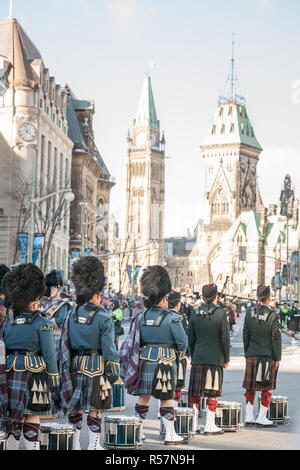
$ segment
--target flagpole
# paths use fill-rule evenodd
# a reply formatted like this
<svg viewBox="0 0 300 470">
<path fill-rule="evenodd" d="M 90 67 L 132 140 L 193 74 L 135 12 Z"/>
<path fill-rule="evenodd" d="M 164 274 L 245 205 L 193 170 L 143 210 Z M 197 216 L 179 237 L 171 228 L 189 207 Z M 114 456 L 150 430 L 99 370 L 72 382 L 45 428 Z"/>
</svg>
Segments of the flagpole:
<svg viewBox="0 0 300 470">
<path fill-rule="evenodd" d="M 10 0 L 10 9 L 9 18 L 12 19 L 12 15 L 13 5 L 13 0 Z"/>
</svg>

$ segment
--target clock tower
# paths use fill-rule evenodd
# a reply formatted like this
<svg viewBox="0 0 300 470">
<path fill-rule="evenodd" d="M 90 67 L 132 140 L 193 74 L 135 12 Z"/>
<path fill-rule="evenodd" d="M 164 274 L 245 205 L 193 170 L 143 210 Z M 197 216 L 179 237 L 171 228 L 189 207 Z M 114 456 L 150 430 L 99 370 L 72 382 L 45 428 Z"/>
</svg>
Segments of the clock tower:
<svg viewBox="0 0 300 470">
<path fill-rule="evenodd" d="M 127 142 L 128 146 L 126 166 L 127 170 L 126 191 L 126 213 L 125 236 L 128 240 L 127 247 L 131 247 L 132 251 L 129 255 L 128 263 L 134 270 L 136 266 L 144 267 L 148 265 L 161 264 L 163 256 L 163 235 L 165 191 L 165 140 L 164 135 L 160 130 L 160 123 L 157 117 L 153 95 L 150 75 L 145 75 L 136 116 L 134 120 L 132 133 L 128 133 Z"/>
</svg>

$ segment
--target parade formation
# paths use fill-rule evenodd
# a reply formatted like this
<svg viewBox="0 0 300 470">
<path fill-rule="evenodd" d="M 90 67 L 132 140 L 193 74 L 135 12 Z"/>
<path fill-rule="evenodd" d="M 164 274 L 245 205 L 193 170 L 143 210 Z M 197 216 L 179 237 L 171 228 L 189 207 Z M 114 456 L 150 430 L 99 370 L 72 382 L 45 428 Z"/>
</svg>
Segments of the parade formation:
<svg viewBox="0 0 300 470">
<path fill-rule="evenodd" d="M 22 435 L 26 450 L 53 449 L 53 438 L 57 450 L 81 450 L 80 437 L 85 413 L 88 432 L 88 450 L 98 450 L 127 448 L 140 449 L 147 440 L 145 428 L 151 397 L 159 403 L 160 434 L 166 446 L 185 446 L 195 435 L 218 436 L 229 430 L 236 431 L 246 428 L 275 428 L 279 422 L 288 424 L 286 397 L 276 406 L 279 397 L 271 397 L 276 387 L 282 349 L 282 329 L 285 322 L 298 331 L 300 314 L 296 302 L 282 320 L 282 308 L 278 309 L 271 299 L 269 286 L 260 285 L 257 289 L 257 300 L 250 302 L 229 298 L 219 293 L 216 284 L 204 285 L 198 303 L 192 295 L 188 304 L 185 297 L 173 290 L 168 273 L 162 265 L 150 266 L 143 271 L 140 281 L 141 298 L 130 321 L 129 330 L 117 351 L 114 320 L 120 321 L 120 305 L 125 301 L 103 297 L 102 293 L 105 283 L 103 262 L 94 257 L 83 257 L 73 265 L 72 280 L 75 290 L 74 295 L 67 300 L 63 290 L 63 280 L 59 271 L 53 271 L 45 276 L 38 267 L 32 264 L 22 264 L 11 270 L 1 265 L 4 274 L 1 284 L 5 313 L 2 317 L 0 330 L 1 344 L 0 394 L 1 442 L 2 450 L 18 450 Z M 245 389 L 244 416 L 242 421 L 242 403 L 221 402 L 224 376 L 229 365 L 231 352 L 230 314 L 239 315 L 242 308 L 246 311 L 243 327 L 243 345 L 246 362 L 243 382 L 239 385 Z M 134 414 L 114 416 L 109 413 L 115 400 L 118 412 L 125 403 L 124 397 L 120 400 L 120 387 L 136 399 Z M 254 417 L 255 392 L 260 392 L 258 417 Z M 204 412 L 206 417 L 204 429 L 199 428 L 198 415 Z M 107 412 L 104 422 L 100 413 Z"/>
</svg>

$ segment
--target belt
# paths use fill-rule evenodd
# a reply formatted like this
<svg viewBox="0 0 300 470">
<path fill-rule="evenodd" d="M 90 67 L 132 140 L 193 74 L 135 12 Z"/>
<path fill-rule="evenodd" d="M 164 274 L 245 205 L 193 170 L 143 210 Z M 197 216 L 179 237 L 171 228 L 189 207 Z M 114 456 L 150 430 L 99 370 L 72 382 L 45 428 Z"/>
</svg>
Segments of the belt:
<svg viewBox="0 0 300 470">
<path fill-rule="evenodd" d="M 87 349 L 89 350 L 71 350 L 71 355 L 72 357 L 79 356 L 89 356 L 102 355 L 102 350 L 93 350 Z"/>
<path fill-rule="evenodd" d="M 171 344 L 167 343 L 168 344 L 156 343 L 145 343 L 147 344 L 143 344 L 142 347 L 147 347 L 147 346 L 151 347 L 155 347 L 168 348 L 176 349 L 176 345 L 175 344 Z"/>
<path fill-rule="evenodd" d="M 42 356 L 42 352 L 40 351 L 31 351 L 23 350 L 19 349 L 13 350 L 8 349 L 6 352 L 7 355 L 11 355 L 15 354 L 20 355 L 33 355 Z"/>
</svg>

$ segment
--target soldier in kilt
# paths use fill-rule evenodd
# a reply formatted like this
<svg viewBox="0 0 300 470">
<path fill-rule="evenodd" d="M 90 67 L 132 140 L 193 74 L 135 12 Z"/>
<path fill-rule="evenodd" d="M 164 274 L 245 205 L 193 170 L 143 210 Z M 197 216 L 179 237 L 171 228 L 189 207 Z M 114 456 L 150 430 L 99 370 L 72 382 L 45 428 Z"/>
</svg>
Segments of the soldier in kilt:
<svg viewBox="0 0 300 470">
<path fill-rule="evenodd" d="M 269 305 L 271 301 L 271 292 L 269 286 L 259 285 L 257 289 L 257 295 L 259 302 L 256 308 L 247 311 L 243 330 L 243 335 L 244 349 L 246 360 L 246 368 L 243 386 L 246 390 L 245 396 L 246 400 L 246 409 L 245 426 L 255 426 L 272 427 L 277 425 L 266 418 L 266 416 L 271 398 L 271 391 L 276 389 L 276 382 L 279 365 L 281 358 L 282 342 L 280 325 L 277 313 Z M 259 414 L 255 422 L 253 413 L 253 409 L 256 391 L 261 391 L 261 400 Z"/>
<path fill-rule="evenodd" d="M 200 406 L 201 397 L 207 397 L 207 409 L 206 422 L 204 430 L 204 435 L 220 434 L 224 433 L 223 429 L 219 428 L 215 425 L 215 419 L 218 397 L 222 396 L 223 370 L 229 366 L 230 354 L 230 330 L 224 309 L 218 305 L 217 299 L 218 293 L 216 285 L 208 285 L 203 287 L 202 291 L 202 295 L 205 302 L 202 307 L 193 313 L 190 319 L 188 330 L 188 338 L 192 361 L 189 386 L 189 400 L 190 406 L 196 405 Z"/>
<path fill-rule="evenodd" d="M 89 441 L 88 450 L 103 450 L 100 444 L 101 430 L 101 411 L 111 407 L 112 391 L 112 384 L 118 380 L 120 375 L 119 354 L 115 346 L 113 316 L 111 312 L 104 310 L 101 304 L 101 293 L 105 285 L 105 277 L 103 263 L 95 257 L 82 257 L 73 265 L 72 276 L 72 281 L 75 287 L 77 307 L 72 310 L 67 316 L 62 327 L 62 344 L 59 363 L 61 374 L 63 378 L 61 398 L 63 397 L 62 406 L 69 417 L 69 422 L 76 426 L 75 445 L 75 450 L 80 450 L 80 435 L 83 417 L 83 411 L 88 411 L 87 423 L 89 432 Z M 64 392 L 70 384 L 67 382 L 71 382 L 71 390 L 68 397 Z M 69 368 L 67 372 L 64 367 L 66 363 Z"/>
<path fill-rule="evenodd" d="M 166 269 L 160 266 L 149 266 L 142 275 L 140 285 L 143 296 L 143 302 L 146 309 L 140 316 L 140 341 L 139 366 L 139 385 L 131 394 L 140 396 L 135 408 L 136 414 L 145 420 L 149 409 L 151 396 L 161 401 L 160 414 L 165 431 L 165 445 L 183 443 L 183 439 L 175 433 L 174 426 L 175 413 L 172 400 L 174 399 L 177 381 L 177 358 L 180 362 L 185 354 L 187 346 L 187 338 L 182 325 L 182 317 L 176 313 L 168 310 L 167 296 L 171 290 L 171 283 Z"/>
<path fill-rule="evenodd" d="M 7 302 L 11 310 L 3 324 L 1 331 L 6 348 L 6 371 L 8 394 L 8 415 L 6 423 L 9 436 L 8 443 L 9 450 L 19 450 L 19 441 L 22 431 L 24 435 L 26 450 L 39 450 L 39 442 L 40 416 L 49 415 L 51 407 L 50 392 L 55 392 L 59 384 L 59 378 L 54 346 L 53 331 L 53 325 L 38 309 L 39 300 L 45 293 L 45 286 L 43 273 L 33 264 L 24 264 L 17 267 L 5 276 L 3 286 Z"/>
</svg>

